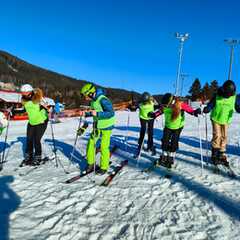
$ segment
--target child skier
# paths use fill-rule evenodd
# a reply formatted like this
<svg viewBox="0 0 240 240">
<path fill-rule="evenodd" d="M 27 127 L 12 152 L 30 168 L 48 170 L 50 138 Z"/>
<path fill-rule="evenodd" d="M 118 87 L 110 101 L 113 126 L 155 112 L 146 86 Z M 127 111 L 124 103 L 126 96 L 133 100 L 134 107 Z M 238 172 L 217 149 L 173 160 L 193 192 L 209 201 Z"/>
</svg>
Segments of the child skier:
<svg viewBox="0 0 240 240">
<path fill-rule="evenodd" d="M 144 92 L 141 97 L 141 100 L 139 106 L 139 116 L 141 127 L 138 143 L 138 147 L 136 156 L 134 157 L 138 157 L 140 154 L 142 147 L 146 130 L 147 128 L 148 132 L 148 138 L 147 147 L 146 151 L 151 151 L 151 152 L 153 156 L 156 154 L 156 150 L 153 141 L 153 134 L 154 122 L 154 118 L 148 116 L 149 113 L 154 111 L 158 107 L 158 103 L 156 106 L 156 103 L 153 98 L 148 92 Z"/>
<path fill-rule="evenodd" d="M 101 137 L 101 155 L 100 168 L 97 172 L 98 175 L 102 175 L 106 173 L 109 167 L 110 151 L 110 144 L 111 134 L 114 127 L 115 121 L 115 113 L 111 102 L 105 95 L 103 89 L 96 89 L 94 85 L 90 83 L 86 83 L 82 88 L 80 92 L 86 100 L 90 101 L 91 110 L 86 112 L 85 111 L 80 113 L 82 116 L 89 117 L 93 117 L 94 122 L 93 125 L 93 130 L 89 139 L 87 147 L 87 160 L 88 164 L 87 171 L 91 171 L 94 169 L 95 159 L 96 144 L 97 140 Z"/>
<path fill-rule="evenodd" d="M 20 166 L 27 165 L 39 165 L 42 159 L 42 154 L 41 139 L 47 127 L 48 121 L 48 109 L 45 104 L 41 102 L 43 97 L 43 92 L 39 89 L 34 89 L 30 84 L 24 84 L 21 88 L 22 100 L 22 104 L 27 112 L 29 121 L 27 127 L 27 143 L 25 151 L 25 157 L 23 161 Z"/>
<path fill-rule="evenodd" d="M 230 123 L 231 123 L 234 110 L 240 113 L 240 95 L 236 95 L 236 87 L 234 82 L 228 79 L 218 90 L 217 94 L 211 100 L 203 110 L 203 112 L 207 114 L 211 111 L 210 118 L 212 122 L 213 133 L 212 142 L 212 156 L 211 158 L 214 165 L 221 164 L 226 165 L 224 166 L 229 166 L 229 161 L 228 163 L 226 154 L 227 136 L 227 131 Z"/>
<path fill-rule="evenodd" d="M 161 106 L 158 111 L 149 113 L 149 116 L 156 118 L 156 117 L 164 113 L 165 121 L 165 126 L 163 131 L 162 144 L 162 154 L 156 164 L 162 165 L 168 168 L 171 168 L 171 166 L 174 162 L 175 155 L 178 148 L 180 135 L 185 123 L 185 118 L 184 113 L 186 112 L 197 117 L 201 112 L 200 108 L 194 110 L 187 104 L 181 101 L 176 97 L 169 93 L 166 93 L 163 97 L 161 102 Z"/>
</svg>

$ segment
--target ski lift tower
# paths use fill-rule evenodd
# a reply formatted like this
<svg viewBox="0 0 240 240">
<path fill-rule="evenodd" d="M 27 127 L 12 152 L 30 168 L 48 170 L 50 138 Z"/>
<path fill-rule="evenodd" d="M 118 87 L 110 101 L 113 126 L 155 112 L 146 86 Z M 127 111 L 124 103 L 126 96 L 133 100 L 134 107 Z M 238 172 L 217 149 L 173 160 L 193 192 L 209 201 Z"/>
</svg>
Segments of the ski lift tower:
<svg viewBox="0 0 240 240">
<path fill-rule="evenodd" d="M 181 84 L 180 83 L 181 67 L 182 62 L 183 50 L 184 43 L 189 37 L 189 33 L 181 34 L 177 32 L 176 34 L 175 32 L 175 36 L 179 41 L 180 42 L 179 49 L 179 60 L 177 70 L 177 75 L 175 85 L 175 95 L 178 96 L 179 96 L 180 92 L 180 88 Z"/>
<path fill-rule="evenodd" d="M 234 49 L 239 43 L 240 45 L 240 40 L 234 39 L 225 39 L 224 42 L 230 46 L 230 62 L 229 67 L 228 80 L 231 80 L 232 68 L 233 59 L 234 53 Z"/>
<path fill-rule="evenodd" d="M 184 82 L 185 78 L 189 77 L 189 74 L 180 73 L 182 74 L 180 74 L 181 82 L 181 87 L 180 92 L 180 96 L 183 96 L 183 94 Z"/>
</svg>

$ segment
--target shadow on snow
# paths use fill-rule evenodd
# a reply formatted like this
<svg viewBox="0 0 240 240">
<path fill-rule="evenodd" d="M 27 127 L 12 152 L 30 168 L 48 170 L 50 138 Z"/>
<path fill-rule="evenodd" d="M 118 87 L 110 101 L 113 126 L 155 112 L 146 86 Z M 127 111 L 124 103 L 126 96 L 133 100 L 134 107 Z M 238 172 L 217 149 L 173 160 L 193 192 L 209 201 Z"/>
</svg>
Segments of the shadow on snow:
<svg viewBox="0 0 240 240">
<path fill-rule="evenodd" d="M 2 176 L 4 177 L 0 177 L 0 239 L 3 240 L 9 240 L 9 220 L 10 214 L 14 212 L 19 206 L 21 202 L 21 201 L 19 197 L 8 185 L 14 181 L 14 177 L 12 176 Z"/>
</svg>

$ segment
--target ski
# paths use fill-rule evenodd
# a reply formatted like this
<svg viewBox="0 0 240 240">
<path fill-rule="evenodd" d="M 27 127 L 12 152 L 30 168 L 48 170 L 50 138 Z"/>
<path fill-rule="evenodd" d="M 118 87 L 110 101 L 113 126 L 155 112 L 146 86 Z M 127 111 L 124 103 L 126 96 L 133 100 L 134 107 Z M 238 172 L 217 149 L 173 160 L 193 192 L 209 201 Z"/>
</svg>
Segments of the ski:
<svg viewBox="0 0 240 240">
<path fill-rule="evenodd" d="M 227 174 L 230 176 L 228 177 L 234 178 L 238 177 L 237 176 L 233 169 L 229 166 L 227 167 L 225 167 L 227 171 Z"/>
<path fill-rule="evenodd" d="M 85 176 L 93 172 L 94 172 L 94 168 L 92 171 L 87 171 L 85 170 L 83 171 L 79 174 L 65 181 L 64 183 L 69 184 L 76 181 Z M 116 145 L 114 146 L 113 147 L 110 152 L 110 159 L 112 155 L 115 151 L 116 151 L 117 147 Z M 100 168 L 100 166 L 96 165 L 95 170 L 96 171 L 98 171 Z M 96 153 L 100 152 L 100 149 L 96 151 Z M 108 163 L 111 164 L 111 161 Z"/>
<path fill-rule="evenodd" d="M 116 167 L 104 180 L 100 185 L 101 186 L 105 186 L 105 187 L 109 186 L 109 185 L 112 181 L 115 176 L 122 170 L 122 168 L 128 164 L 128 160 L 124 160 L 126 161 L 122 161 L 120 165 L 116 166 Z"/>
<path fill-rule="evenodd" d="M 220 174 L 222 172 L 226 173 L 229 177 L 233 178 L 233 179 L 237 177 L 237 175 L 234 171 L 230 166 L 228 166 L 221 164 L 216 164 L 218 165 L 214 165 L 213 170 L 214 173 L 216 174 Z M 222 166 L 222 168 L 219 167 Z"/>
<path fill-rule="evenodd" d="M 85 176 L 93 172 L 94 172 L 94 168 L 92 171 L 86 171 L 86 170 L 81 172 L 80 174 L 73 177 L 65 181 L 66 184 L 69 184 L 76 181 Z M 101 168 L 97 165 L 96 164 L 95 171 L 97 171 Z"/>
<path fill-rule="evenodd" d="M 226 173 L 227 173 L 228 176 L 232 178 L 236 178 L 237 176 L 233 170 L 230 166 L 222 165 L 224 170 L 221 170 Z M 220 173 L 220 170 L 219 171 Z"/>
</svg>

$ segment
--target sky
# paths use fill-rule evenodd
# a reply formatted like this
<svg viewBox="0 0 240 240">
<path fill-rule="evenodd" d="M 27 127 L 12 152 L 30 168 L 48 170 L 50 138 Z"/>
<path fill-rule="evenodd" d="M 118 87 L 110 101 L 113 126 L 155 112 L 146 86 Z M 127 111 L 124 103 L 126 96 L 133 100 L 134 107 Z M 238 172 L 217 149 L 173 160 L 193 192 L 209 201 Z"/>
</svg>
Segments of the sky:
<svg viewBox="0 0 240 240">
<path fill-rule="evenodd" d="M 202 84 L 216 79 L 221 84 L 227 79 L 228 75 L 230 52 L 229 46 L 224 43 L 224 39 L 231 38 L 240 39 L 240 16 L 239 12 L 240 6 L 240 0 L 143 0 L 84 0 L 47 0 L 18 0 L 6 1 L 0 0 L 0 49 L 8 52 L 28 62 L 75 78 L 88 80 L 107 87 L 122 88 L 142 92 L 147 91 L 153 94 L 169 92 L 174 92 L 174 85 L 176 77 L 179 49 L 179 42 L 175 37 L 175 32 L 190 34 L 190 38 L 184 44 L 182 68 L 181 72 L 189 76 L 184 79 L 183 90 L 186 94 L 194 79 L 199 78 Z M 240 44 L 235 50 L 232 78 L 239 86 L 240 83 Z"/>
</svg>

